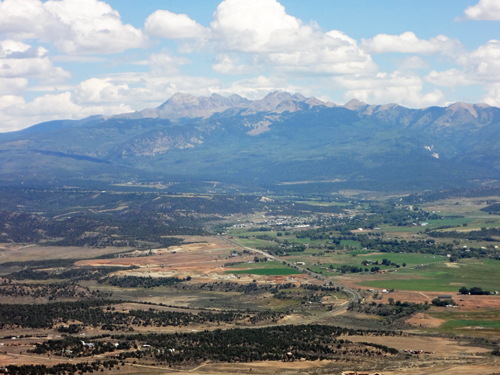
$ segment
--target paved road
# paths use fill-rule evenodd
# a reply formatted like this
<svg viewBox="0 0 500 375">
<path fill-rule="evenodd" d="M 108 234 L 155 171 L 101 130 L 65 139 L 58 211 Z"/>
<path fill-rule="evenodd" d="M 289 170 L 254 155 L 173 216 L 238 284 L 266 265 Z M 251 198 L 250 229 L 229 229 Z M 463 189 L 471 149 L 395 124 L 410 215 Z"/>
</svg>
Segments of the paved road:
<svg viewBox="0 0 500 375">
<path fill-rule="evenodd" d="M 350 302 L 360 302 L 362 298 L 357 291 L 351 288 L 345 286 L 337 282 L 333 281 L 326 277 L 322 275 L 308 270 L 281 258 L 277 256 L 272 255 L 262 250 L 252 248 L 242 245 L 235 241 L 229 238 L 226 238 L 226 241 L 235 246 L 241 248 L 251 251 L 259 253 L 265 256 L 270 259 L 281 262 L 285 264 L 290 267 L 294 268 L 301 272 L 309 275 L 319 280 L 321 280 L 333 285 L 341 288 L 345 293 L 349 295 Z M 334 314 L 347 309 L 349 304 L 343 304 L 345 305 L 338 306 L 331 311 L 330 314 Z"/>
</svg>

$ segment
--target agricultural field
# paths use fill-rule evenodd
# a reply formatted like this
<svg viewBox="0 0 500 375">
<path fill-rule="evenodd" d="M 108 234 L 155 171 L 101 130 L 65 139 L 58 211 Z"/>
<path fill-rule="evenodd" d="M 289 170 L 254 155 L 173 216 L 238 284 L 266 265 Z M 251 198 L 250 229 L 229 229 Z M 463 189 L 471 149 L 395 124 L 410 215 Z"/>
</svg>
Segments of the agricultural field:
<svg viewBox="0 0 500 375">
<path fill-rule="evenodd" d="M 441 262 L 429 263 L 421 269 L 408 268 L 400 270 L 394 275 L 385 274 L 376 279 L 372 279 L 368 281 L 361 281 L 361 277 L 359 284 L 366 287 L 419 291 L 430 291 L 457 292 L 460 287 L 464 286 L 469 288 L 475 286 L 480 286 L 485 290 L 496 291 L 500 286 L 498 282 L 500 275 L 500 262 L 488 260 L 481 261 L 473 260 L 468 260 L 461 263 L 451 264 L 448 262 Z"/>
</svg>

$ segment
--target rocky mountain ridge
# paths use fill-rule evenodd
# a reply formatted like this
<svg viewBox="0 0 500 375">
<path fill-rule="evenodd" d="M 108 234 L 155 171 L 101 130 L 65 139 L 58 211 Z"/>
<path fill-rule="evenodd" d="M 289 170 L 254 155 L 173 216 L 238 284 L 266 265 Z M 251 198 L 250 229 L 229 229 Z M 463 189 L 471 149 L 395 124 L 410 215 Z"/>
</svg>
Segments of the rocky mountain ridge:
<svg viewBox="0 0 500 375">
<path fill-rule="evenodd" d="M 125 118 L 129 119 L 152 118 L 175 120 L 182 118 L 208 118 L 217 113 L 221 113 L 229 109 L 235 109 L 241 111 L 240 115 L 249 115 L 261 112 L 281 113 L 286 111 L 293 112 L 305 109 L 309 109 L 316 106 L 332 107 L 337 106 L 330 102 L 324 102 L 313 97 L 307 98 L 300 94 L 292 94 L 280 91 L 275 91 L 260 99 L 251 101 L 236 94 L 226 97 L 214 93 L 209 97 L 202 96 L 198 97 L 189 94 L 181 93 L 176 93 L 172 97 L 155 109 L 146 109 L 141 111 L 113 116 L 113 118 Z"/>
<path fill-rule="evenodd" d="M 431 186 L 472 185 L 500 179 L 500 109 L 483 104 L 456 103 L 449 106 L 412 109 L 393 104 L 371 105 L 354 99 L 341 106 L 309 97 L 277 91 L 253 101 L 234 95 L 227 97 L 214 94 L 209 97 L 197 97 L 178 93 L 157 108 L 110 117 L 96 116 L 77 121 L 62 120 L 39 124 L 21 131 L 0 135 L 0 180 L 48 179 L 53 178 L 107 180 L 189 179 L 272 185 L 297 181 L 345 181 L 334 185 L 347 187 L 380 185 L 422 189 Z"/>
</svg>

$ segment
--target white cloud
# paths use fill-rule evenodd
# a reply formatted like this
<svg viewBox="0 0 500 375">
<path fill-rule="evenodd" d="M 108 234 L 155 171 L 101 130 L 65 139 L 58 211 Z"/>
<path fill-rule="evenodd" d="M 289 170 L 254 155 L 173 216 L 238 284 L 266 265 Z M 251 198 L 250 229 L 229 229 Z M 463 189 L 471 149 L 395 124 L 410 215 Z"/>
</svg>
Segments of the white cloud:
<svg viewBox="0 0 500 375">
<path fill-rule="evenodd" d="M 180 75 L 168 76 L 156 76 L 145 73 L 130 73 L 128 74 L 118 74 L 112 77 L 100 78 L 93 78 L 80 83 L 74 91 L 73 98 L 76 104 L 85 105 L 95 105 L 101 103 L 108 105 L 116 105 L 122 103 L 134 110 L 140 110 L 158 106 L 175 93 L 180 92 L 189 93 L 195 95 L 209 95 L 214 92 L 219 92 L 221 84 L 218 80 L 199 77 L 184 76 Z"/>
<path fill-rule="evenodd" d="M 500 20 L 500 2 L 497 0 L 480 0 L 478 4 L 467 8 L 465 11 L 466 18 L 473 20 L 486 20 L 495 21 Z"/>
<path fill-rule="evenodd" d="M 54 67 L 47 56 L 47 50 L 41 47 L 35 48 L 27 44 L 18 41 L 10 40 L 2 40 L 0 43 L 0 122 L 2 131 L 17 129 L 19 124 L 23 122 L 26 116 L 30 117 L 29 113 L 25 112 L 26 106 L 25 101 L 21 95 L 27 90 L 30 78 L 34 78 L 43 83 L 50 83 L 61 82 L 70 77 L 72 75 L 59 67 Z M 37 109 L 43 112 L 43 107 Z"/>
<path fill-rule="evenodd" d="M 0 0 L 0 35 L 16 40 L 35 39 L 52 43 L 61 51 L 68 54 L 107 54 L 121 52 L 127 49 L 143 47 L 147 44 L 147 37 L 139 30 L 130 25 L 121 22 L 119 13 L 106 3 L 96 0 L 67 0 L 57 1 L 51 0 L 44 2 L 37 0 Z"/>
<path fill-rule="evenodd" d="M 89 63 L 93 63 L 104 62 L 108 60 L 107 58 L 95 56 L 91 56 L 69 55 L 56 55 L 54 56 L 50 56 L 50 60 L 53 62 L 70 62 Z"/>
<path fill-rule="evenodd" d="M 110 79 L 91 78 L 85 81 L 81 82 L 75 90 L 73 95 L 75 101 L 81 104 L 117 103 L 123 102 L 127 97 L 127 93 L 130 89 L 128 85 L 124 83 L 117 83 Z"/>
<path fill-rule="evenodd" d="M 59 119 L 78 119 L 98 114 L 110 115 L 117 113 L 130 112 L 131 108 L 121 104 L 113 105 L 102 105 L 82 106 L 75 103 L 70 92 L 67 92 L 55 95 L 48 94 L 37 98 L 31 102 L 25 102 L 22 97 L 11 96 L 7 96 L 0 97 L 0 132 L 18 130 L 41 122 Z"/>
<path fill-rule="evenodd" d="M 0 110 L 11 107 L 23 105 L 25 104 L 25 101 L 23 97 L 15 95 L 3 95 L 1 96 L 0 97 Z M 1 128 L 0 131 L 2 130 Z"/>
<path fill-rule="evenodd" d="M 277 0 L 224 0 L 219 4 L 209 28 L 204 28 L 186 15 L 173 14 L 167 11 L 158 11 L 149 16 L 145 28 L 150 34 L 169 38 L 190 38 L 182 43 L 181 51 L 186 53 L 198 50 L 214 52 L 219 54 L 212 68 L 217 72 L 227 74 L 239 74 L 257 69 L 275 70 L 281 73 L 322 74 L 361 73 L 375 72 L 378 68 L 369 55 L 359 48 L 356 41 L 339 31 L 334 30 L 326 33 L 320 32 L 315 24 L 306 25 L 299 19 L 287 14 L 284 7 Z M 248 65 L 238 65 L 230 54 L 246 54 L 250 56 Z"/>
<path fill-rule="evenodd" d="M 453 68 L 448 70 L 439 72 L 432 70 L 424 79 L 428 82 L 438 86 L 452 87 L 461 86 L 467 86 L 479 83 L 471 77 L 469 77 L 466 73 L 455 68 Z"/>
<path fill-rule="evenodd" d="M 458 58 L 457 62 L 464 67 L 467 73 L 476 77 L 476 79 L 487 82 L 494 80 L 500 80 L 500 40 L 490 40 L 490 41 L 468 54 L 464 54 Z"/>
<path fill-rule="evenodd" d="M 492 106 L 500 107 L 500 85 L 493 85 L 493 86 L 489 88 L 489 91 L 482 99 L 483 102 L 488 104 Z"/>
<path fill-rule="evenodd" d="M 0 96 L 11 95 L 21 95 L 25 90 L 28 84 L 28 80 L 24 78 L 0 78 Z"/>
<path fill-rule="evenodd" d="M 343 96 L 346 100 L 354 98 L 369 103 L 396 103 L 412 107 L 424 107 L 441 104 L 444 99 L 444 94 L 440 91 L 436 89 L 429 93 L 423 94 L 423 82 L 421 78 L 415 74 L 396 71 L 391 73 L 380 73 L 373 75 L 359 75 L 335 77 L 332 80 L 337 88 L 347 89 Z"/>
<path fill-rule="evenodd" d="M 15 58 L 19 59 L 24 58 L 28 58 L 45 57 L 49 52 L 43 47 L 36 48 L 21 42 L 7 39 L 0 41 L 0 58 Z"/>
<path fill-rule="evenodd" d="M 234 58 L 227 54 L 220 54 L 216 56 L 215 61 L 213 65 L 213 70 L 220 73 L 225 74 L 241 74 L 250 73 L 253 69 L 247 65 L 243 64 L 238 64 L 238 58 Z"/>
<path fill-rule="evenodd" d="M 453 68 L 445 71 L 438 72 L 434 70 L 425 78 L 427 81 L 437 85 L 453 87 L 456 86 L 465 86 L 473 84 L 482 84 L 487 86 L 496 82 L 500 83 L 500 40 L 490 40 L 490 41 L 471 52 L 464 53 L 457 57 L 456 62 L 462 69 Z"/>
<path fill-rule="evenodd" d="M 373 53 L 377 54 L 395 52 L 405 53 L 434 54 L 455 54 L 457 50 L 462 50 L 463 46 L 461 42 L 456 39 L 451 39 L 443 35 L 439 35 L 428 40 L 419 39 L 413 32 L 406 32 L 399 35 L 378 34 L 374 38 L 368 39 L 362 39 L 361 47 L 368 53 Z"/>
<path fill-rule="evenodd" d="M 425 69 L 429 68 L 429 66 L 428 62 L 423 59 L 422 57 L 418 56 L 409 56 L 409 57 L 398 59 L 395 62 L 399 70 L 421 69 Z"/>
<path fill-rule="evenodd" d="M 177 14 L 164 10 L 157 10 L 146 19 L 145 26 L 145 31 L 150 35 L 168 39 L 200 38 L 209 38 L 209 31 L 205 28 L 184 14 Z"/>
<path fill-rule="evenodd" d="M 224 49 L 247 52 L 271 52 L 275 46 L 290 47 L 299 36 L 312 33 L 312 27 L 302 25 L 302 21 L 287 14 L 284 7 L 275 0 L 225 0 L 218 7 L 214 15 L 214 19 L 210 26 L 215 38 L 220 40 Z M 295 45 L 293 49 L 300 48 L 300 45 Z"/>
<path fill-rule="evenodd" d="M 179 67 L 190 62 L 186 58 L 182 57 L 172 56 L 164 51 L 159 53 L 155 53 L 151 55 L 147 63 L 151 68 L 151 74 L 154 76 L 170 76 L 179 73 Z"/>
<path fill-rule="evenodd" d="M 358 47 L 356 41 L 339 31 L 334 30 L 326 33 L 318 32 L 315 27 L 303 24 L 301 20 L 287 14 L 284 7 L 275 0 L 225 0 L 218 7 L 214 15 L 214 19 L 210 26 L 213 42 L 217 51 L 229 51 L 253 54 L 256 66 L 273 68 L 280 72 L 294 72 L 320 74 L 375 72 L 377 67 L 370 57 Z M 235 70 L 228 67 L 218 63 L 213 67 L 220 72 L 227 71 L 231 73 Z"/>
<path fill-rule="evenodd" d="M 0 92 L 4 92 L 10 88 L 14 87 L 18 88 L 14 92 L 18 95 L 20 87 L 27 88 L 28 78 L 37 78 L 40 82 L 49 83 L 61 82 L 71 77 L 71 74 L 59 67 L 54 67 L 48 57 L 46 49 L 42 47 L 36 48 L 21 42 L 10 40 L 4 40 L 0 42 L 0 78 L 2 78 L 2 88 L 0 88 Z"/>
<path fill-rule="evenodd" d="M 259 76 L 255 77 L 234 82 L 229 86 L 221 89 L 217 92 L 222 95 L 234 93 L 253 100 L 262 98 L 271 91 L 280 90 L 288 92 L 299 92 L 305 95 L 311 95 L 311 91 L 306 88 L 291 84 L 291 83 L 284 79 L 278 78 L 271 78 L 263 76 Z"/>
</svg>

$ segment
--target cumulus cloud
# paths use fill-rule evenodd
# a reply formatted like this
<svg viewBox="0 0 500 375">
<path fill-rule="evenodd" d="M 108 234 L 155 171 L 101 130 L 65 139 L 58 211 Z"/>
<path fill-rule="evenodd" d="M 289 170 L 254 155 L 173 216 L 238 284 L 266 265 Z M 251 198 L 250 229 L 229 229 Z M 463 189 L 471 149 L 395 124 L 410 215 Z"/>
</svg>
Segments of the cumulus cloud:
<svg viewBox="0 0 500 375">
<path fill-rule="evenodd" d="M 249 73 L 253 70 L 248 65 L 242 64 L 238 64 L 238 58 L 234 58 L 227 54 L 218 54 L 213 65 L 213 70 L 220 73 L 225 74 L 242 74 Z"/>
<path fill-rule="evenodd" d="M 300 48 L 300 45 L 293 45 L 297 38 L 310 36 L 313 28 L 301 24 L 301 20 L 287 14 L 284 7 L 275 0 L 225 0 L 218 7 L 214 15 L 214 19 L 210 26 L 211 31 L 225 49 L 247 52 L 271 52 L 277 47 L 293 49 Z"/>
<path fill-rule="evenodd" d="M 483 102 L 488 104 L 492 106 L 500 107 L 500 84 L 498 84 L 490 87 L 488 92 L 482 99 Z"/>
<path fill-rule="evenodd" d="M 149 59 L 147 63 L 151 68 L 151 74 L 155 76 L 170 76 L 179 73 L 179 66 L 189 63 L 188 59 L 182 57 L 172 56 L 164 51 L 152 54 Z"/>
<path fill-rule="evenodd" d="M 27 78 L 35 78 L 42 82 L 61 82 L 71 77 L 70 73 L 65 71 L 59 67 L 54 67 L 47 55 L 47 50 L 42 47 L 36 48 L 24 43 L 11 40 L 4 40 L 0 42 L 0 78 L 4 78 L 3 83 L 5 87 L 20 87 L 19 82 L 23 81 L 23 87 L 27 86 Z M 9 83 L 6 79 L 14 79 Z"/>
<path fill-rule="evenodd" d="M 453 87 L 454 86 L 465 86 L 473 84 L 478 84 L 489 85 L 496 82 L 500 83 L 500 40 L 491 40 L 473 51 L 464 53 L 457 57 L 456 62 L 460 65 L 460 69 L 454 68 L 443 71 L 431 71 L 425 78 L 427 81 L 436 85 Z"/>
<path fill-rule="evenodd" d="M 123 104 L 107 105 L 99 105 L 83 106 L 75 103 L 70 92 L 58 94 L 49 94 L 38 97 L 30 102 L 26 102 L 22 97 L 16 96 L 6 96 L 0 97 L 0 132 L 18 130 L 37 123 L 59 119 L 78 119 L 98 114 L 110 115 L 116 113 L 130 112 L 131 108 Z"/>
<path fill-rule="evenodd" d="M 284 7 L 275 0 L 225 0 L 218 7 L 210 27 L 212 38 L 216 41 L 218 50 L 232 51 L 255 54 L 255 64 L 274 67 L 280 71 L 322 74 L 373 72 L 378 68 L 370 57 L 359 48 L 356 41 L 339 31 L 332 31 L 325 33 L 318 31 L 312 26 L 303 24 L 301 20 L 287 14 Z"/>
<path fill-rule="evenodd" d="M 280 72 L 293 72 L 319 74 L 364 73 L 377 71 L 377 67 L 369 55 L 359 48 L 356 41 L 339 31 L 321 32 L 314 25 L 306 25 L 299 19 L 287 14 L 283 5 L 275 0 L 224 0 L 219 5 L 208 28 L 203 27 L 185 15 L 174 14 L 167 11 L 157 11 L 148 17 L 145 28 L 148 33 L 170 39 L 189 39 L 181 46 L 182 52 L 191 52 L 197 49 L 208 50 L 219 54 L 212 68 L 219 73 L 234 74 L 251 71 L 252 67 L 234 63 L 235 59 L 231 54 L 246 54 L 252 56 L 249 60 L 254 68 L 274 69 Z"/>
<path fill-rule="evenodd" d="M 67 0 L 57 1 L 51 0 L 44 2 L 40 0 L 0 0 L 0 35 L 15 40 L 35 39 L 52 43 L 62 52 L 69 54 L 107 54 L 121 52 L 130 48 L 136 48 L 145 46 L 148 38 L 139 30 L 130 25 L 121 22 L 119 13 L 106 3 L 96 0 Z"/>
<path fill-rule="evenodd" d="M 168 39 L 203 38 L 209 38 L 209 30 L 205 28 L 190 18 L 185 14 L 177 14 L 164 10 L 157 10 L 146 19 L 145 26 L 145 31 L 150 35 Z"/>
<path fill-rule="evenodd" d="M 347 89 L 343 96 L 346 100 L 354 98 L 369 103 L 396 103 L 413 107 L 424 107 L 441 104 L 444 99 L 444 95 L 441 91 L 436 89 L 431 92 L 423 94 L 423 82 L 421 78 L 415 74 L 396 71 L 391 73 L 378 73 L 374 75 L 359 75 L 334 77 L 333 82 L 337 88 Z"/>
<path fill-rule="evenodd" d="M 467 19 L 476 20 L 476 21 L 481 20 L 497 21 L 500 20 L 500 2 L 497 0 L 480 0 L 478 4 L 467 8 L 464 13 Z"/>
<path fill-rule="evenodd" d="M 458 64 L 462 65 L 468 74 L 474 76 L 479 80 L 487 82 L 493 80 L 500 80 L 500 40 L 491 40 L 470 53 L 464 54 L 457 59 Z"/>
<path fill-rule="evenodd" d="M 25 90 L 28 84 L 28 80 L 24 78 L 4 78 L 0 77 L 0 96 L 11 95 L 21 95 Z"/>
<path fill-rule="evenodd" d="M 439 72 L 433 69 L 425 78 L 426 81 L 435 85 L 440 86 L 451 87 L 462 86 L 466 86 L 479 83 L 475 79 L 467 75 L 466 73 L 455 68 L 453 68 L 448 70 Z"/>
<path fill-rule="evenodd" d="M 456 39 L 451 39 L 443 35 L 439 35 L 428 40 L 419 39 L 413 32 L 406 32 L 399 35 L 378 34 L 374 38 L 368 39 L 362 39 L 361 47 L 368 53 L 378 54 L 383 53 L 397 52 L 404 53 L 416 53 L 428 55 L 431 54 L 454 54 L 458 50 L 462 50 L 463 46 L 461 42 Z"/>
<path fill-rule="evenodd" d="M 26 104 L 25 103 L 25 101 L 23 97 L 16 95 L 4 95 L 0 96 L 0 110 L 2 110 L 6 108 L 13 107 Z M 1 132 L 1 130 L 5 131 L 5 129 L 0 129 Z M 1 113 L 0 111 L 0 115 L 1 117 Z"/>
</svg>

